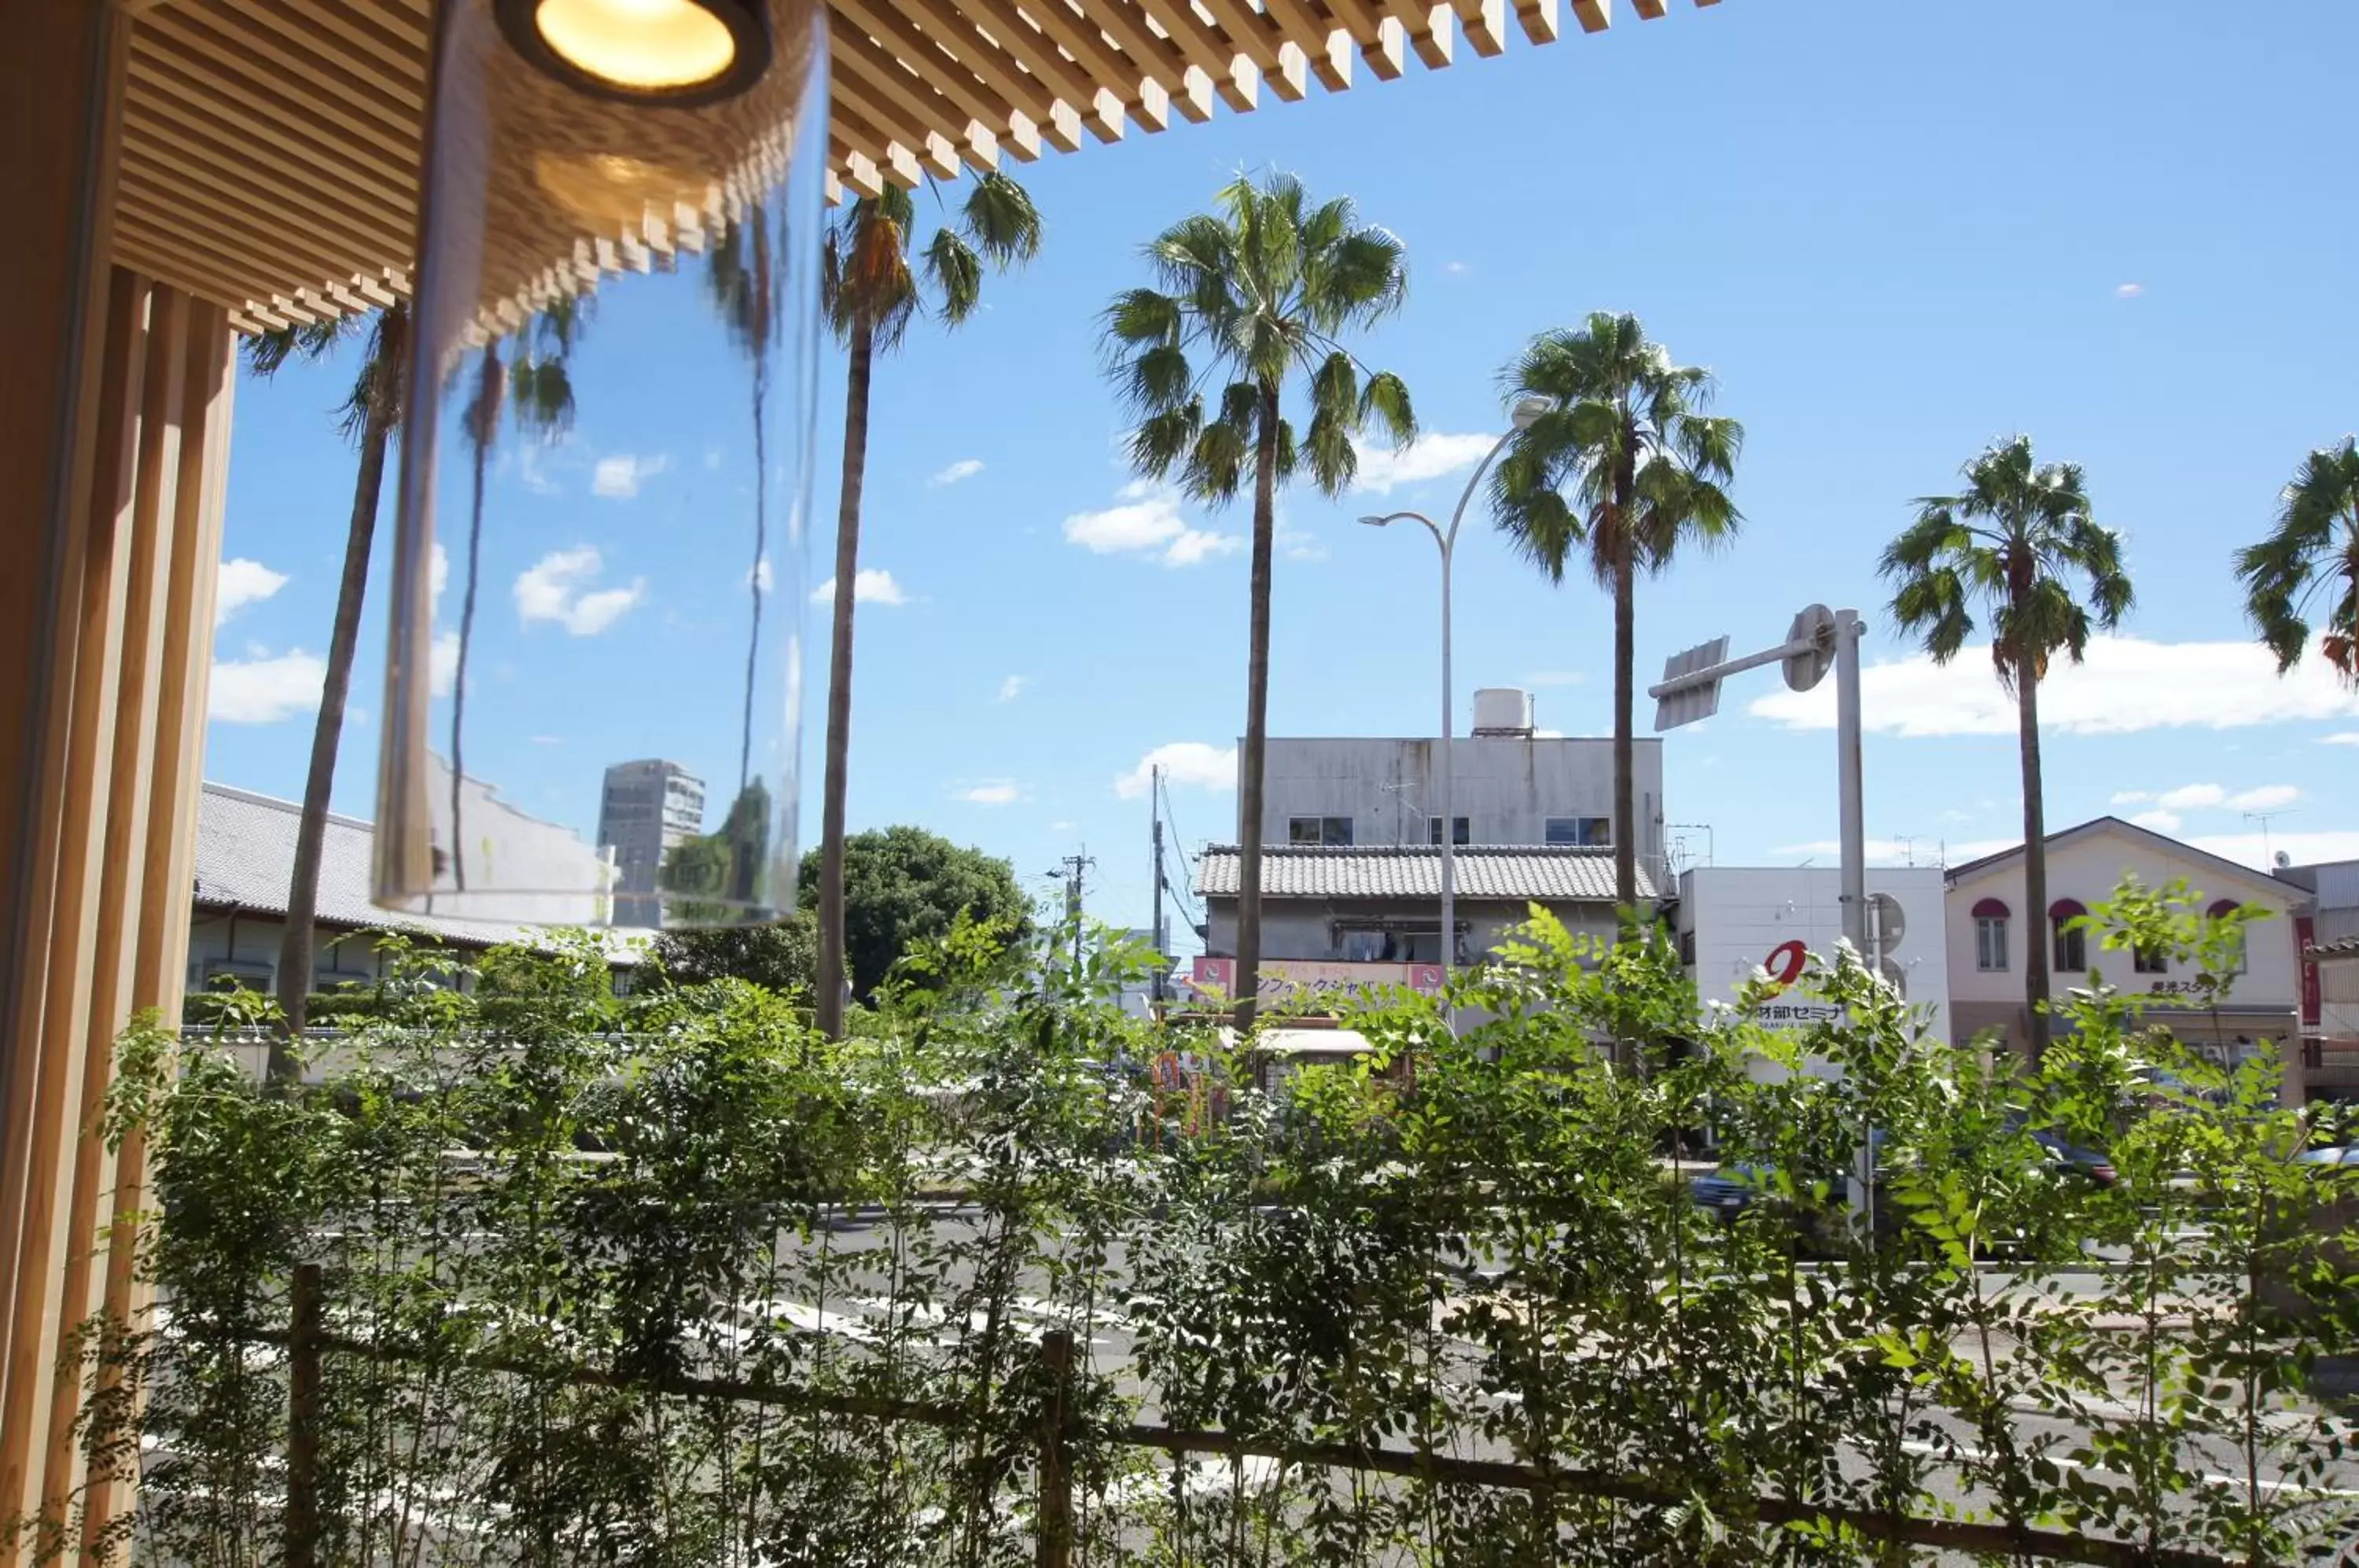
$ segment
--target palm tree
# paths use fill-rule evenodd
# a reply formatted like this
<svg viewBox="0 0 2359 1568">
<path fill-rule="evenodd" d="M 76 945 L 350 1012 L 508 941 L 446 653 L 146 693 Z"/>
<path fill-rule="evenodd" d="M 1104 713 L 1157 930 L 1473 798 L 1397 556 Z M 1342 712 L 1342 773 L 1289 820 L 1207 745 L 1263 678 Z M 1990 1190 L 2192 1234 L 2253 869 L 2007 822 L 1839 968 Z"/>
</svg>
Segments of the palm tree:
<svg viewBox="0 0 2359 1568">
<path fill-rule="evenodd" d="M 1708 369 L 1674 364 L 1663 345 L 1649 342 L 1635 315 L 1594 312 L 1581 328 L 1541 332 L 1500 376 L 1509 400 L 1539 399 L 1550 408 L 1512 439 L 1491 481 L 1495 517 L 1516 547 L 1555 583 L 1561 583 L 1576 549 L 1614 599 L 1614 840 L 1617 899 L 1626 921 L 1636 920 L 1637 838 L 1633 757 L 1636 576 L 1666 570 L 1685 540 L 1713 546 L 1732 537 L 1742 520 L 1726 492 L 1745 436 L 1736 419 L 1703 414 L 1716 389 Z"/>
<path fill-rule="evenodd" d="M 512 410 L 519 429 L 550 438 L 561 437 L 571 426 L 575 403 L 566 363 L 586 308 L 586 299 L 560 299 L 536 316 L 513 348 L 513 362 L 503 366 L 501 340 L 495 339 L 482 349 L 474 389 L 463 416 L 463 430 L 472 460 L 469 535 L 451 690 L 451 868 L 456 887 L 465 890 L 464 837 L 462 829 L 463 797 L 463 723 L 467 673 L 477 598 L 485 482 L 490 451 L 495 441 L 504 409 Z"/>
<path fill-rule="evenodd" d="M 821 308 L 848 353 L 845 429 L 835 556 L 819 891 L 819 975 L 832 977 L 844 973 L 844 839 L 855 593 L 874 357 L 899 344 L 913 316 L 926 308 L 947 328 L 962 323 L 977 307 L 985 264 L 1004 268 L 1027 261 L 1038 253 L 1042 224 L 1028 193 L 1015 180 L 994 170 L 975 180 L 951 222 L 935 232 L 912 267 L 916 220 L 910 194 L 896 187 L 852 201 L 829 226 L 822 241 Z M 842 1034 L 844 997 L 840 985 L 822 984 L 816 997 L 816 1024 L 831 1039 Z"/>
<path fill-rule="evenodd" d="M 2246 612 L 2284 674 L 2299 659 L 2310 636 L 2310 603 L 2320 588 L 2331 589 L 2320 651 L 2346 684 L 2359 689 L 2359 438 L 2346 436 L 2340 446 L 2313 450 L 2292 482 L 2283 489 L 2277 528 L 2265 540 L 2236 552 L 2235 571 L 2247 589 Z"/>
<path fill-rule="evenodd" d="M 1990 618 L 1995 670 L 2017 702 L 2026 860 L 2026 987 L 2031 1054 L 2038 1059 L 2049 1040 L 2049 958 L 2046 930 L 2048 903 L 2038 707 L 2038 688 L 2059 650 L 2079 664 L 2093 630 L 2116 628 L 2134 603 L 2118 535 L 2093 521 L 2081 468 L 2071 463 L 2036 464 L 2030 439 L 2019 436 L 1993 445 L 1963 468 L 1963 493 L 1919 498 L 1917 520 L 1883 551 L 1879 570 L 1897 586 L 1890 611 L 1898 628 L 1919 638 L 1936 663 L 1948 663 L 1973 635 L 1977 604 Z M 2074 593 L 2084 582 L 2086 604 Z"/>
<path fill-rule="evenodd" d="M 1407 387 L 1395 374 L 1368 370 L 1342 338 L 1371 328 L 1403 304 L 1408 288 L 1404 247 L 1393 234 L 1361 223 L 1348 197 L 1315 205 L 1294 177 L 1274 173 L 1258 183 L 1242 176 L 1218 192 L 1216 212 L 1188 216 L 1145 247 L 1158 286 L 1120 293 L 1104 314 L 1110 376 L 1136 420 L 1128 442 L 1132 467 L 1148 480 L 1173 480 L 1196 499 L 1229 502 L 1251 478 L 1253 504 L 1247 704 L 1240 779 L 1240 892 L 1236 954 L 1235 1024 L 1251 1028 L 1258 988 L 1262 831 L 1275 495 L 1303 463 L 1321 493 L 1340 495 L 1357 472 L 1353 437 L 1374 421 L 1398 445 L 1417 430 Z M 1281 411 L 1282 394 L 1298 380 L 1311 416 L 1299 439 Z"/>
<path fill-rule="evenodd" d="M 409 318 L 407 303 L 397 303 L 364 318 L 345 317 L 279 329 L 247 340 L 247 363 L 253 373 L 267 379 L 291 358 L 319 359 L 359 332 L 366 334 L 359 371 L 339 411 L 341 432 L 358 445 L 359 462 L 320 705 L 317 713 L 276 975 L 276 986 L 287 1033 L 271 1047 L 267 1073 L 274 1084 L 290 1081 L 298 1070 L 286 1043 L 303 1029 L 313 964 L 314 922 L 321 856 L 365 590 L 387 448 L 404 413 Z"/>
</svg>

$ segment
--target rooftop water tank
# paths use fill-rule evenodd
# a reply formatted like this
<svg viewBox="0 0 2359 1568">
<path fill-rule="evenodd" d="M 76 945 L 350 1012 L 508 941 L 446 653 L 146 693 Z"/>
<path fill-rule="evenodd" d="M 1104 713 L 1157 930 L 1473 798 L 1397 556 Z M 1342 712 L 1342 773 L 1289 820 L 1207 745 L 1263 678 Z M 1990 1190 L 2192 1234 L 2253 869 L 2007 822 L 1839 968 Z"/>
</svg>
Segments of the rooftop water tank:
<svg viewBox="0 0 2359 1568">
<path fill-rule="evenodd" d="M 1477 736 L 1530 736 L 1534 728 L 1532 694 L 1527 691 L 1512 688 L 1478 689 L 1473 695 L 1473 734 Z"/>
</svg>

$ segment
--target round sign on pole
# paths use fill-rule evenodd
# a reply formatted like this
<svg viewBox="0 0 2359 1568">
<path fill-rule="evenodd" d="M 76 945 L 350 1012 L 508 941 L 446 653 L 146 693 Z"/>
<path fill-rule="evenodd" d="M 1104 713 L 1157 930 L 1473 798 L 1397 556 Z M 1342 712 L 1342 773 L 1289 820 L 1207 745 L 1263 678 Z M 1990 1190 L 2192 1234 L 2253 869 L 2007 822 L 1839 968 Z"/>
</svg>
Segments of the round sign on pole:
<svg viewBox="0 0 2359 1568">
<path fill-rule="evenodd" d="M 1812 604 L 1796 615 L 1789 627 L 1788 642 L 1809 641 L 1811 645 L 1810 651 L 1789 655 L 1782 660 L 1783 676 L 1790 690 L 1802 692 L 1810 690 L 1823 678 L 1835 655 L 1835 616 L 1824 604 Z"/>
<path fill-rule="evenodd" d="M 1901 904 L 1888 893 L 1875 892 L 1867 898 L 1870 937 L 1882 953 L 1888 954 L 1899 947 L 1906 931 L 1905 917 Z"/>
</svg>

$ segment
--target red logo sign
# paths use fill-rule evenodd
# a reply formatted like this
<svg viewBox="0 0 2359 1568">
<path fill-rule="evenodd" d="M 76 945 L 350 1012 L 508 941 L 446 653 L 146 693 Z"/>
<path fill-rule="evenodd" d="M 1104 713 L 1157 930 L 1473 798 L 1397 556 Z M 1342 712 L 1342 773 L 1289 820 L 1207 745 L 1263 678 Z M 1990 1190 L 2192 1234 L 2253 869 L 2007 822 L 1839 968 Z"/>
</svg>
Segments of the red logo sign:
<svg viewBox="0 0 2359 1568">
<path fill-rule="evenodd" d="M 1780 991 L 1793 985 L 1799 979 L 1806 965 L 1808 954 L 1804 942 L 1798 939 L 1788 941 L 1773 949 L 1765 961 L 1764 967 L 1777 989 Z"/>
</svg>

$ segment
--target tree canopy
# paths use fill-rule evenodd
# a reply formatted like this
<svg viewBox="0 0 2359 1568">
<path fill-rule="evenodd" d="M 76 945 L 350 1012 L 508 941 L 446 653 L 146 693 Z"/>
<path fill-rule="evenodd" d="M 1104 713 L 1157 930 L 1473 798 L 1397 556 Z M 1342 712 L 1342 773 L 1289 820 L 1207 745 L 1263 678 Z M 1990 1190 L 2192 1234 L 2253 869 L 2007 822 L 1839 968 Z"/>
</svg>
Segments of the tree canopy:
<svg viewBox="0 0 2359 1568">
<path fill-rule="evenodd" d="M 978 921 L 1006 920 L 1020 933 L 1028 928 L 1029 905 L 1007 861 L 953 843 L 916 826 L 899 825 L 848 836 L 845 843 L 844 867 L 846 963 L 856 996 L 869 996 L 897 960 L 913 944 L 947 936 L 962 909 Z M 816 851 L 804 856 L 799 880 L 807 905 L 816 894 L 821 857 Z"/>
</svg>

